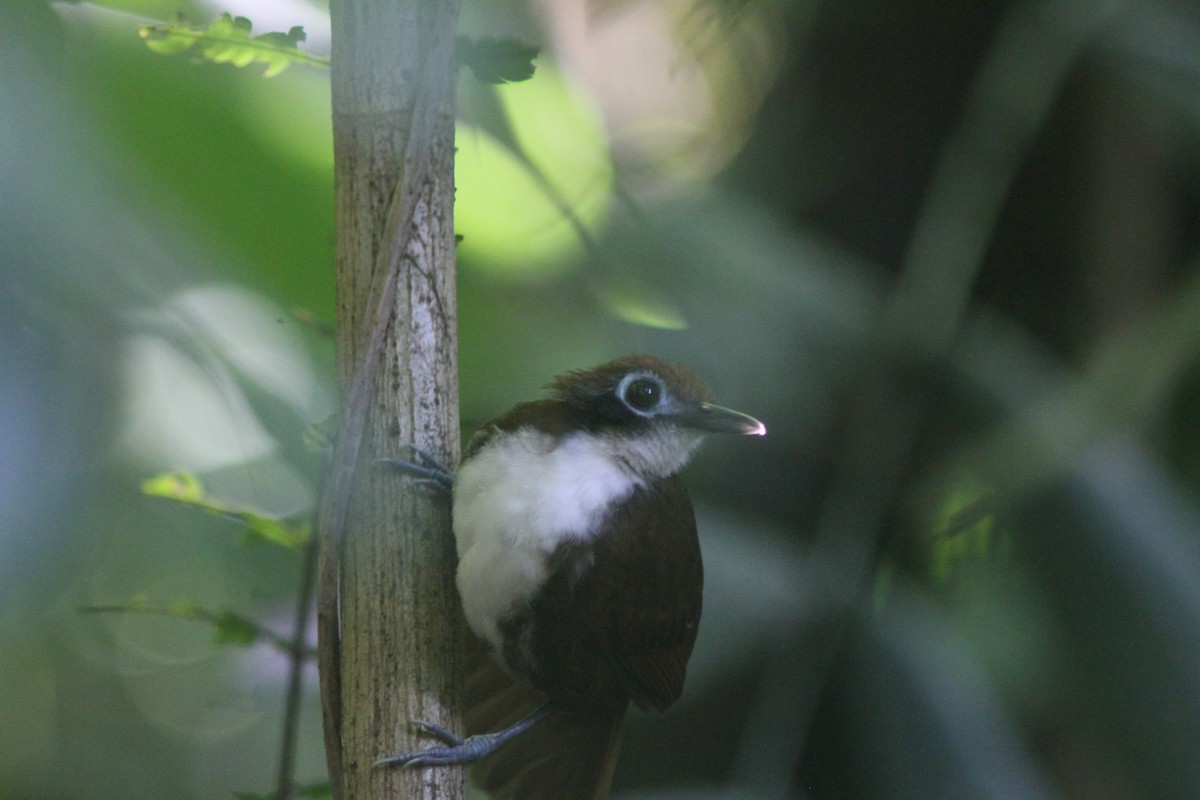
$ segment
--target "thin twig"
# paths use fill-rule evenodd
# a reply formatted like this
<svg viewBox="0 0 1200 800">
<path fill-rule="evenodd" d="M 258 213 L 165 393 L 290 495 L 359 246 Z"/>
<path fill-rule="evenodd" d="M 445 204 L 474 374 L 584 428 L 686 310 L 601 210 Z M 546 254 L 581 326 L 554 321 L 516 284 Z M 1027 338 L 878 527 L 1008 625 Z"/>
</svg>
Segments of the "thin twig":
<svg viewBox="0 0 1200 800">
<path fill-rule="evenodd" d="M 293 774 L 302 694 L 304 668 L 309 650 L 307 643 L 312 604 L 314 600 L 316 569 L 319 546 L 318 538 L 314 537 L 306 544 L 303 562 L 300 590 L 297 600 L 295 622 L 290 654 L 290 663 L 280 752 L 276 800 L 287 800 L 291 797 L 294 784 Z"/>
<path fill-rule="evenodd" d="M 123 605 L 99 605 L 82 607 L 78 610 L 84 613 L 111 613 L 138 614 L 154 616 L 163 616 L 206 623 L 220 630 L 233 616 L 239 625 L 244 626 L 253 632 L 255 640 L 264 641 L 283 653 L 290 655 L 293 651 L 293 640 L 275 633 L 248 618 L 228 612 L 215 612 L 192 606 L 176 608 L 165 606 L 150 606 L 138 604 L 127 604 Z M 300 653 L 303 659 L 315 658 L 317 654 L 314 648 L 303 647 Z"/>
</svg>

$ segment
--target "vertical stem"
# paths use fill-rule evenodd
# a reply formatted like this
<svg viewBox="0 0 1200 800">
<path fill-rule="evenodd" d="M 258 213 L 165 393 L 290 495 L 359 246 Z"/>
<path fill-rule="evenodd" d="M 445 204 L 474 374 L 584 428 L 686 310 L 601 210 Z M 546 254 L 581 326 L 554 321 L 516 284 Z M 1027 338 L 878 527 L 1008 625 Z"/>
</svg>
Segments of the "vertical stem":
<svg viewBox="0 0 1200 800">
<path fill-rule="evenodd" d="M 296 738 L 298 730 L 304 668 L 308 658 L 308 625 L 313 596 L 318 554 L 318 544 L 315 538 L 306 545 L 303 557 L 301 583 L 297 601 L 295 622 L 291 644 L 289 669 L 276 795 L 277 800 L 290 800 L 293 791 Z"/>
<path fill-rule="evenodd" d="M 454 36 L 459 0 L 338 0 L 330 4 L 333 27 L 332 89 L 337 207 L 338 368 L 343 416 L 319 514 L 321 550 L 318 611 L 320 661 L 327 756 L 335 797 L 461 798 L 464 783 L 460 769 L 372 769 L 376 759 L 417 746 L 407 723 L 416 718 L 460 729 L 462 630 L 453 579 L 454 553 L 448 506 L 443 498 L 417 489 L 394 471 L 374 468 L 376 462 L 414 444 L 449 465 L 458 459 L 457 359 L 453 221 Z"/>
</svg>

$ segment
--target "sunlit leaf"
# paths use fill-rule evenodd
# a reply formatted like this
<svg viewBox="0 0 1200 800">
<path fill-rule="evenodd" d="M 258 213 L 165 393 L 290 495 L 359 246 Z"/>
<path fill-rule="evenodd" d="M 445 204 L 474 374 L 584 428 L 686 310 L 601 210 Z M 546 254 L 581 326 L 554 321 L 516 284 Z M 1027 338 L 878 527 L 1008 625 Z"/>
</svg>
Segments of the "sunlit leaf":
<svg viewBox="0 0 1200 800">
<path fill-rule="evenodd" d="M 632 324 L 653 328 L 672 330 L 681 330 L 687 328 L 688 324 L 683 312 L 671 298 L 648 286 L 627 284 L 614 284 L 606 286 L 599 290 L 599 296 L 607 310 L 619 319 Z"/>
<path fill-rule="evenodd" d="M 144 493 L 177 501 L 235 520 L 246 528 L 244 540 L 248 545 L 267 542 L 295 549 L 302 547 L 311 537 L 311 532 L 305 525 L 294 525 L 275 518 L 268 517 L 247 508 L 235 507 L 207 495 L 201 482 L 194 474 L 174 471 L 144 480 L 141 488 Z"/>
<path fill-rule="evenodd" d="M 473 265 L 506 279 L 535 280 L 557 275 L 583 253 L 583 238 L 600 228 L 610 209 L 613 169 L 602 121 L 583 89 L 546 64 L 535 80 L 495 89 L 511 127 L 512 141 L 506 141 L 500 133 L 460 122 L 457 129 L 455 228 L 464 236 L 458 252 Z"/>
<path fill-rule="evenodd" d="M 204 495 L 203 486 L 197 477 L 191 473 L 179 472 L 171 472 L 152 477 L 143 481 L 141 485 L 141 491 L 148 495 L 162 497 L 186 503 L 199 504 L 203 502 Z"/>
<path fill-rule="evenodd" d="M 240 68 L 256 63 L 265 66 L 263 77 L 274 77 L 296 63 L 328 67 L 328 58 L 300 51 L 297 44 L 306 40 L 306 34 L 301 26 L 293 26 L 287 33 L 273 32 L 252 36 L 252 24 L 249 19 L 224 13 L 206 27 L 191 26 L 181 20 L 171 23 L 143 26 L 138 31 L 150 50 L 165 55 L 178 55 L 191 52 L 213 63 L 229 63 Z"/>
</svg>

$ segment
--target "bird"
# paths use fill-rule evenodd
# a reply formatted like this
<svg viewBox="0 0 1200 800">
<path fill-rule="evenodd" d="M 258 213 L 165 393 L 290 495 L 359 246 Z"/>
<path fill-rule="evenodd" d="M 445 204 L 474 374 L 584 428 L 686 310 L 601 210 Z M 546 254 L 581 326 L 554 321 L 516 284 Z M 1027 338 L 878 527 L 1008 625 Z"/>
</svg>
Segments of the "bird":
<svg viewBox="0 0 1200 800">
<path fill-rule="evenodd" d="M 665 711 L 679 699 L 702 613 L 703 567 L 692 503 L 679 475 L 707 433 L 765 436 L 766 425 L 750 416 L 709 403 L 709 391 L 690 368 L 652 355 L 632 355 L 554 377 L 549 398 L 520 403 L 481 426 L 468 443 L 452 485 L 452 515 L 458 562 L 456 581 L 466 622 L 474 636 L 470 648 L 465 738 L 430 723 L 414 722 L 414 727 L 443 745 L 392 756 L 378 763 L 410 766 L 474 763 L 472 779 L 495 800 L 597 800 L 608 796 L 628 705 Z"/>
</svg>

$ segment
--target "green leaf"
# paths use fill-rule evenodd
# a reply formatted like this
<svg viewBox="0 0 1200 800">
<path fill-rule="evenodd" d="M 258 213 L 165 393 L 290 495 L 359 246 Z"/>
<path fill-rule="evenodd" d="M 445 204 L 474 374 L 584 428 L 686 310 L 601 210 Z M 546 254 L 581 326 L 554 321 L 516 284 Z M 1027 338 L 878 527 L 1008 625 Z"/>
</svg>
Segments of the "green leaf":
<svg viewBox="0 0 1200 800">
<path fill-rule="evenodd" d="M 253 621 L 227 610 L 216 614 L 212 620 L 215 626 L 214 641 L 218 644 L 229 644 L 243 646 L 248 646 L 257 642 L 260 637 L 260 628 Z"/>
<path fill-rule="evenodd" d="M 667 330 L 681 330 L 688 327 L 688 322 L 682 311 L 670 296 L 657 290 L 650 286 L 629 281 L 609 282 L 597 288 L 598 297 L 605 307 L 619 319 L 636 325 Z"/>
<path fill-rule="evenodd" d="M 495 38 L 491 37 L 475 38 L 460 36 L 456 38 L 457 56 L 460 64 L 469 68 L 480 82 L 487 84 L 499 84 L 524 81 L 533 77 L 536 68 L 532 61 L 539 53 L 538 48 L 511 38 Z"/>
<path fill-rule="evenodd" d="M 933 585 L 938 588 L 959 591 L 981 590 L 989 585 L 1006 563 L 1010 544 L 1008 536 L 997 524 L 993 496 L 990 490 L 967 481 L 950 492 L 944 497 L 932 529 L 933 539 L 930 555 L 929 574 Z"/>
<path fill-rule="evenodd" d="M 88 606 L 79 609 L 86 613 L 112 613 L 170 617 L 208 624 L 214 628 L 214 643 L 241 646 L 247 646 L 262 641 L 266 642 L 287 655 L 293 653 L 293 644 L 288 638 L 278 635 L 263 627 L 251 619 L 226 609 L 215 611 L 201 607 L 186 599 L 176 600 L 164 606 L 151 605 L 145 597 L 139 596 L 124 605 Z M 313 658 L 317 655 L 312 648 L 303 648 L 302 657 Z"/>
<path fill-rule="evenodd" d="M 205 619 L 205 613 L 189 600 L 183 599 L 177 599 L 169 604 L 163 611 L 166 614 L 186 619 L 201 620 Z M 153 613 L 154 609 L 146 607 L 141 610 Z"/>
<path fill-rule="evenodd" d="M 309 539 L 311 534 L 307 527 L 288 525 L 280 521 L 249 512 L 241 512 L 237 515 L 247 527 L 242 541 L 249 545 L 264 543 L 273 543 L 293 549 L 300 549 Z"/>
<path fill-rule="evenodd" d="M 144 480 L 141 485 L 141 491 L 148 495 L 167 498 L 190 504 L 199 504 L 203 502 L 204 494 L 203 487 L 200 481 L 194 474 L 182 472 L 173 472 L 159 475 Z"/>
<path fill-rule="evenodd" d="M 613 202 L 614 168 L 601 116 L 584 92 L 550 64 L 539 70 L 538 79 L 494 92 L 504 111 L 504 124 L 485 128 L 460 122 L 457 129 L 455 225 L 467 235 L 459 247 L 460 257 L 504 280 L 540 281 L 552 278 L 578 263 L 594 233 L 602 229 Z"/>
<path fill-rule="evenodd" d="M 207 495 L 201 482 L 193 473 L 175 472 L 156 476 L 143 481 L 141 488 L 144 493 L 177 501 L 235 520 L 245 527 L 244 543 L 248 544 L 271 543 L 298 550 L 311 539 L 311 529 L 304 524 L 291 525 L 279 519 L 268 517 L 247 508 L 235 507 Z"/>
<path fill-rule="evenodd" d="M 166 55 L 177 55 L 192 52 L 213 63 L 229 63 L 240 68 L 256 63 L 264 65 L 263 77 L 274 77 L 296 63 L 327 67 L 329 59 L 300 51 L 297 44 L 306 40 L 306 34 L 301 26 L 293 26 L 287 33 L 271 32 L 251 37 L 252 24 L 249 19 L 224 13 L 205 28 L 190 26 L 183 21 L 140 27 L 139 33 L 151 51 Z"/>
</svg>

